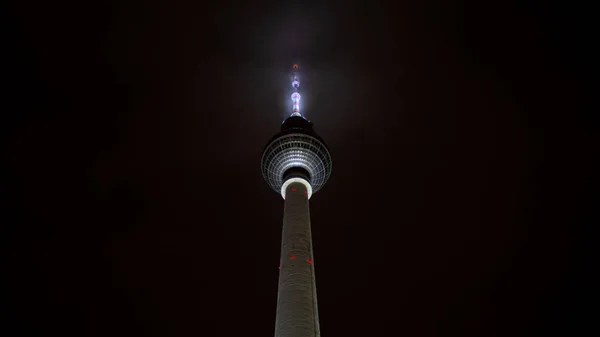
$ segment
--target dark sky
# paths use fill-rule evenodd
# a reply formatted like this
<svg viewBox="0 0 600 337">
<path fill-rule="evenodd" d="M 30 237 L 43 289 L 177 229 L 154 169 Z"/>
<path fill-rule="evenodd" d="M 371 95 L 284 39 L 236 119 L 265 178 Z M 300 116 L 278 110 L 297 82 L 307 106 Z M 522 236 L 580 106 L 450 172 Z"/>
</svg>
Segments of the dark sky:
<svg viewBox="0 0 600 337">
<path fill-rule="evenodd" d="M 3 154 L 9 173 L 3 176 L 1 304 L 4 336 L 273 336 L 283 202 L 263 181 L 260 171 L 261 151 L 291 108 L 289 73 L 292 62 L 301 64 L 303 109 L 329 146 L 334 162 L 330 182 L 310 200 L 322 336 L 561 336 L 594 335 L 590 293 L 592 205 L 586 197 L 594 139 L 589 114 L 583 113 L 585 90 L 578 80 L 587 66 L 580 34 L 590 26 L 575 4 L 517 1 L 418 2 L 363 5 L 346 1 L 310 5 L 281 1 L 274 5 L 169 0 L 136 2 L 22 1 L 9 8 L 3 54 L 10 59 L 4 63 Z"/>
</svg>

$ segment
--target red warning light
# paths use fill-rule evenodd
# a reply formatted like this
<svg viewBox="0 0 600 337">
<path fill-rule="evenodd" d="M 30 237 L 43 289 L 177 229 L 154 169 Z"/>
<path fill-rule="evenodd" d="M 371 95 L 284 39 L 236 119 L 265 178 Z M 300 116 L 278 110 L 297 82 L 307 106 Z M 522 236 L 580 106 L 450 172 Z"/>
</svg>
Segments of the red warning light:
<svg viewBox="0 0 600 337">
<path fill-rule="evenodd" d="M 304 191 L 304 195 L 307 195 L 307 191 L 305 189 Z"/>
<path fill-rule="evenodd" d="M 307 262 L 312 265 L 312 260 L 310 259 L 308 259 Z"/>
<path fill-rule="evenodd" d="M 294 256 L 293 254 L 291 257 L 290 255 L 290 260 L 295 260 L 296 258 L 295 254 Z"/>
<path fill-rule="evenodd" d="M 291 191 L 294 192 L 296 191 L 296 188 L 292 188 Z"/>
<path fill-rule="evenodd" d="M 297 64 L 293 64 L 293 68 L 296 69 L 298 69 L 298 65 Z"/>
</svg>

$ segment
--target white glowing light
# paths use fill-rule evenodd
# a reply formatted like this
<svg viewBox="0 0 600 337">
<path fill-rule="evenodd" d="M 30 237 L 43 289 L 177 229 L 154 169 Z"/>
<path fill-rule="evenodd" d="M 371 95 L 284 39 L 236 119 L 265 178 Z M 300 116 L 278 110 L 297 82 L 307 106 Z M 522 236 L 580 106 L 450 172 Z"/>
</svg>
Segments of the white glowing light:
<svg viewBox="0 0 600 337">
<path fill-rule="evenodd" d="M 281 194 L 284 200 L 285 198 L 285 192 L 288 186 L 293 183 L 297 182 L 303 184 L 307 191 L 308 200 L 312 195 L 312 187 L 308 181 L 302 178 L 295 177 L 287 180 L 284 182 L 281 188 Z"/>
<path fill-rule="evenodd" d="M 294 92 L 291 96 L 291 98 L 293 102 L 293 111 L 292 116 L 302 116 L 299 112 L 299 102 L 301 98 L 300 94 L 297 91 L 299 84 L 300 84 L 295 72 L 294 73 L 294 77 L 292 82 L 292 86 L 295 88 L 296 92 Z M 297 66 L 295 65 L 294 69 L 297 69 Z"/>
</svg>

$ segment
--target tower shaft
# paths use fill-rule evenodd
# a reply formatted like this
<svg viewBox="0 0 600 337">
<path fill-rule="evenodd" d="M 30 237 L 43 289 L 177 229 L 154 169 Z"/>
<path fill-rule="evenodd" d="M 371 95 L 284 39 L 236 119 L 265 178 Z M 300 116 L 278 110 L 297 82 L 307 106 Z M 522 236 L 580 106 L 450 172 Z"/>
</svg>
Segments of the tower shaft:
<svg viewBox="0 0 600 337">
<path fill-rule="evenodd" d="M 301 183 L 294 182 L 287 186 L 285 193 L 285 199 L 279 281 L 275 333 L 275 337 L 320 337 L 314 270 L 309 205 L 306 187 Z"/>
</svg>

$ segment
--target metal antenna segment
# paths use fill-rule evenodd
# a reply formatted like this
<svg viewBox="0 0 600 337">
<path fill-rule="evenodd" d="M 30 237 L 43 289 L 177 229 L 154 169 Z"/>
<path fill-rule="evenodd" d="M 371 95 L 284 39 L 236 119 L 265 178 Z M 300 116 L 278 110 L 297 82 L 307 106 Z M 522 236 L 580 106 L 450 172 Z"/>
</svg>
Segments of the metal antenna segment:
<svg viewBox="0 0 600 337">
<path fill-rule="evenodd" d="M 297 74 L 296 72 L 298 68 L 298 64 L 294 64 L 293 67 L 294 71 L 293 72 L 293 78 L 292 85 L 294 89 L 294 93 L 290 96 L 293 102 L 293 112 L 291 116 L 302 116 L 299 111 L 299 102 L 301 98 L 301 96 L 298 92 L 298 90 L 300 83 L 298 79 Z"/>
</svg>

